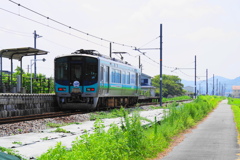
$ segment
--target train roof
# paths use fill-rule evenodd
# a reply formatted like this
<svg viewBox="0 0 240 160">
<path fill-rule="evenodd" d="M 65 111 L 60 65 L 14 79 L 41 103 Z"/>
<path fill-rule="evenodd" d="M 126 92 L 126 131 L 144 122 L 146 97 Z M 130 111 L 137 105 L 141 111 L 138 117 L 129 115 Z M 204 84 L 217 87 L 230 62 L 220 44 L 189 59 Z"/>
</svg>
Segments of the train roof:
<svg viewBox="0 0 240 160">
<path fill-rule="evenodd" d="M 132 66 L 132 65 L 125 61 L 119 60 L 121 59 L 112 58 L 108 56 L 100 54 L 98 51 L 94 50 L 85 50 L 82 49 L 78 50 L 70 54 L 66 55 L 58 56 L 54 58 L 57 58 L 69 56 L 81 55 L 86 56 L 94 57 L 98 57 L 109 60 L 110 61 L 112 61 L 120 63 L 127 65 Z"/>
</svg>

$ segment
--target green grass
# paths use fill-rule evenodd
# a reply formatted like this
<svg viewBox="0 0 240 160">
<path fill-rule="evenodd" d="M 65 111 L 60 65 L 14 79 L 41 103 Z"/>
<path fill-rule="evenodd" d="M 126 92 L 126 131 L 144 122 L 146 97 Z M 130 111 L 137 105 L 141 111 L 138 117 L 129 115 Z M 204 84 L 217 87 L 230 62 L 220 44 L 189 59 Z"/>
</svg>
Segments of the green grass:
<svg viewBox="0 0 240 160">
<path fill-rule="evenodd" d="M 105 127 L 102 120 L 96 119 L 94 126 L 95 129 L 93 134 L 87 133 L 79 137 L 74 141 L 72 143 L 72 148 L 68 149 L 60 143 L 57 143 L 55 147 L 50 149 L 45 153 L 38 157 L 39 160 L 77 160 L 81 159 L 88 160 L 106 160 L 104 159 L 113 160 L 143 160 L 156 157 L 158 153 L 165 150 L 169 145 L 173 137 L 177 135 L 186 129 L 193 126 L 217 106 L 218 102 L 222 100 L 222 97 L 210 96 L 199 96 L 197 99 L 190 103 L 176 107 L 174 103 L 166 112 L 164 120 L 159 123 L 155 121 L 151 123 L 150 127 L 143 127 L 141 124 L 141 118 L 138 112 L 133 112 L 132 116 L 129 116 L 128 111 L 121 109 L 112 114 L 122 115 L 123 119 L 120 127 L 115 124 L 112 124 L 108 131 L 105 131 Z"/>
<path fill-rule="evenodd" d="M 104 112 L 105 111 L 95 112 L 90 114 L 90 120 L 103 119 L 108 118 L 112 118 L 123 117 L 123 114 L 121 110 L 117 109 L 113 109 L 107 112 L 106 111 Z"/>
<path fill-rule="evenodd" d="M 162 101 L 163 102 L 175 101 L 186 100 L 191 100 L 192 98 L 188 96 L 178 96 L 180 97 L 167 98 L 163 98 Z"/>
<path fill-rule="evenodd" d="M 3 152 L 7 153 L 7 154 L 15 156 L 21 159 L 22 160 L 28 160 L 24 158 L 19 154 L 17 152 L 16 150 L 15 152 L 15 150 L 3 147 L 0 146 L 0 151 Z"/>
<path fill-rule="evenodd" d="M 70 131 L 68 131 L 62 128 L 58 128 L 53 131 L 52 132 L 67 133 L 70 133 Z"/>
<path fill-rule="evenodd" d="M 48 122 L 46 125 L 51 128 L 58 128 L 64 126 L 70 125 L 73 124 L 77 124 L 78 125 L 83 123 L 76 122 L 66 123 L 54 123 Z"/>
<path fill-rule="evenodd" d="M 17 144 L 22 145 L 22 142 L 18 141 L 14 141 L 14 142 L 11 143 L 13 144 Z"/>
<path fill-rule="evenodd" d="M 123 116 L 122 112 L 118 109 L 113 109 L 107 112 L 105 111 L 95 112 L 90 114 L 90 120 L 102 119 L 109 118 L 114 118 L 121 117 Z M 163 102 L 168 102 L 173 101 L 174 105 L 175 103 L 177 107 L 178 103 L 174 102 L 174 101 L 183 100 L 191 100 L 192 98 L 188 96 L 180 96 L 182 97 L 167 98 L 163 98 Z M 129 113 L 133 111 L 140 111 L 142 110 L 138 107 L 139 105 L 138 103 L 134 109 L 129 109 Z M 149 108 L 153 109 L 157 109 L 164 108 L 160 106 L 158 107 L 153 106 Z M 59 127 L 61 127 L 60 125 Z"/>
<path fill-rule="evenodd" d="M 234 98 L 228 98 L 228 103 L 233 106 L 231 106 L 231 107 L 233 111 L 234 116 L 234 120 L 236 124 L 237 129 L 239 134 L 239 140 L 240 138 L 240 99 Z"/>
</svg>

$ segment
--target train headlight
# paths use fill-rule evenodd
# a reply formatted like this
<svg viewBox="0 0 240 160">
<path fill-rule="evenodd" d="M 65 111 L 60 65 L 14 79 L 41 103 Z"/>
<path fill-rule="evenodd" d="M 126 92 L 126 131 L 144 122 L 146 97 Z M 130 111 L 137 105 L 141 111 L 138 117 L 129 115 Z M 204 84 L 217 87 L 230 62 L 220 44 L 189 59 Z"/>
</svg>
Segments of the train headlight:
<svg viewBox="0 0 240 160">
<path fill-rule="evenodd" d="M 66 91 L 66 88 L 58 88 L 58 91 Z"/>
<path fill-rule="evenodd" d="M 87 91 L 95 91 L 95 89 L 93 88 L 86 88 Z"/>
</svg>

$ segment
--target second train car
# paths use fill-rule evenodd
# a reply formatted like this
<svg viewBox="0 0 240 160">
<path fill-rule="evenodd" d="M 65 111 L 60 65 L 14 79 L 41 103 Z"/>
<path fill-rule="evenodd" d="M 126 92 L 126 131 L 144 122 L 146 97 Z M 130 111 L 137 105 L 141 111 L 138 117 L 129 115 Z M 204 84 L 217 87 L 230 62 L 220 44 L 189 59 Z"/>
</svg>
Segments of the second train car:
<svg viewBox="0 0 240 160">
<path fill-rule="evenodd" d="M 82 49 L 68 55 L 60 56 L 56 57 L 54 61 L 55 63 L 55 90 L 59 107 L 66 110 L 94 110 L 103 107 L 126 106 L 136 104 L 137 102 L 140 90 L 140 83 L 141 69 L 132 66 L 126 62 L 105 56 L 100 54 L 94 50 L 84 50 Z"/>
</svg>

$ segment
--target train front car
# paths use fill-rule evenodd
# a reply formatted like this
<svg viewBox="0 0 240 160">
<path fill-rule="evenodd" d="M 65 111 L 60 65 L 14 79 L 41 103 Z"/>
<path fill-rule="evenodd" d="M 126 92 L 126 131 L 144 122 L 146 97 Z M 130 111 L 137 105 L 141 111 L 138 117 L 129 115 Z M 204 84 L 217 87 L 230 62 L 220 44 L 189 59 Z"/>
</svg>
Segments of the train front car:
<svg viewBox="0 0 240 160">
<path fill-rule="evenodd" d="M 98 58 L 95 56 L 80 54 L 72 54 L 70 55 L 62 56 L 55 58 L 55 90 L 59 107 L 64 110 L 72 109 L 77 110 L 91 110 L 95 109 L 98 101 L 97 91 L 98 87 Z"/>
</svg>

